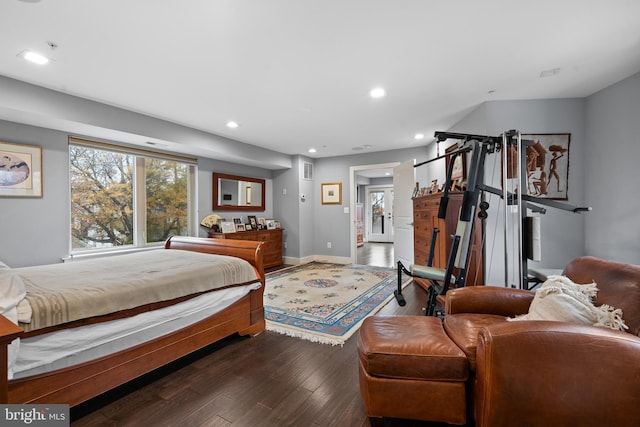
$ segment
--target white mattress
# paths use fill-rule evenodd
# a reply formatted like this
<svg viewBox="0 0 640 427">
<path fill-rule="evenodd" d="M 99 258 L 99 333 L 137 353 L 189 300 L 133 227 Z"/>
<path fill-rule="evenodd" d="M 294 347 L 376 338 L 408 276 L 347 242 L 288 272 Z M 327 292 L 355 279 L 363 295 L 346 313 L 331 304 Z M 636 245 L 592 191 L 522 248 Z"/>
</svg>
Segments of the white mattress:
<svg viewBox="0 0 640 427">
<path fill-rule="evenodd" d="M 207 293 L 179 304 L 140 314 L 129 318 L 121 319 L 55 332 L 20 340 L 18 354 L 14 361 L 9 360 L 13 367 L 13 378 L 21 378 L 52 371 L 92 360 L 162 336 L 197 322 L 222 310 L 240 299 L 251 291 L 260 287 L 260 282 L 249 285 L 234 287 Z"/>
</svg>

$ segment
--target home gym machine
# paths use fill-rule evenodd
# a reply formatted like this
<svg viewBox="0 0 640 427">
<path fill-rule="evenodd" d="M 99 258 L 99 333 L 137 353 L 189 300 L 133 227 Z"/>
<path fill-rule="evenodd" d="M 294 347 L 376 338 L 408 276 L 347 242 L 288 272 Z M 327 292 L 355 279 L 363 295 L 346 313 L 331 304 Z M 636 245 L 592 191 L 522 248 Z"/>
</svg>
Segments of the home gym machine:
<svg viewBox="0 0 640 427">
<path fill-rule="evenodd" d="M 518 238 L 518 271 L 519 289 L 530 289 L 527 266 L 527 259 L 531 257 L 531 247 L 535 246 L 531 239 L 529 224 L 533 222 L 527 215 L 527 210 L 542 214 L 546 212 L 545 206 L 578 213 L 592 210 L 588 207 L 577 207 L 549 199 L 527 195 L 526 147 L 533 145 L 533 141 L 523 140 L 519 131 L 510 130 L 497 137 L 445 132 L 434 132 L 437 144 L 451 138 L 457 140 L 457 147 L 454 151 L 415 165 L 415 168 L 450 156 L 449 166 L 446 173 L 446 179 L 439 206 L 438 218 L 442 219 L 446 217 L 455 159 L 463 153 L 471 153 L 467 182 L 464 190 L 461 208 L 446 267 L 442 268 L 432 266 L 434 251 L 439 230 L 435 228 L 433 232 L 427 266 L 412 264 L 408 269 L 398 260 L 398 287 L 394 293 L 399 305 L 403 306 L 407 303 L 402 293 L 402 272 L 412 277 L 425 279 L 429 281 L 428 296 L 425 315 L 434 315 L 438 296 L 444 296 L 450 287 L 464 287 L 470 258 L 470 248 L 476 210 L 479 209 L 478 216 L 483 222 L 487 217 L 488 203 L 484 200 L 478 203 L 483 192 L 495 194 L 499 196 L 518 213 L 519 219 L 515 224 L 511 224 L 506 208 L 504 229 L 505 239 L 505 281 L 508 277 L 509 255 L 506 249 L 508 236 L 515 225 Z M 502 171 L 501 189 L 484 184 L 484 175 L 486 155 L 501 152 L 501 165 L 508 165 Z M 517 178 L 518 188 L 525 191 L 509 192 L 508 179 Z"/>
</svg>

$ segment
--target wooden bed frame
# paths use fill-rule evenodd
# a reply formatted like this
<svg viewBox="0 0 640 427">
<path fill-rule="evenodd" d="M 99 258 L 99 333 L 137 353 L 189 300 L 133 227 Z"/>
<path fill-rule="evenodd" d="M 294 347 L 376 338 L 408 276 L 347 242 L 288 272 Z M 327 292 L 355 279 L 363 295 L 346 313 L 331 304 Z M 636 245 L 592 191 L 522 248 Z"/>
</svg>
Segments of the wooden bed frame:
<svg viewBox="0 0 640 427">
<path fill-rule="evenodd" d="M 48 373 L 7 381 L 7 346 L 24 331 L 0 315 L 0 403 L 37 403 L 77 405 L 219 340 L 235 333 L 242 335 L 256 335 L 265 329 L 263 302 L 265 279 L 263 264 L 262 242 L 188 237 L 171 237 L 165 244 L 165 249 L 175 249 L 234 256 L 247 260 L 256 268 L 263 286 L 251 292 L 240 300 L 218 313 L 188 327 L 128 349 L 88 362 Z"/>
</svg>

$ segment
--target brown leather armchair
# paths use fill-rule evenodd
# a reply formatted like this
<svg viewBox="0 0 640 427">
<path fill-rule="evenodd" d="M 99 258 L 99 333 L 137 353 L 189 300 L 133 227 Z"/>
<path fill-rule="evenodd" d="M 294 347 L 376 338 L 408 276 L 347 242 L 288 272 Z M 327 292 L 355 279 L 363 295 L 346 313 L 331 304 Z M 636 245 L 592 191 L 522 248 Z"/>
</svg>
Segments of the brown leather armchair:
<svg viewBox="0 0 640 427">
<path fill-rule="evenodd" d="M 596 282 L 599 292 L 594 301 L 596 305 L 606 304 L 622 309 L 624 320 L 629 329 L 625 332 L 599 327 L 548 321 L 529 321 L 509 322 L 504 318 L 526 313 L 535 294 L 529 291 L 492 287 L 470 287 L 451 290 L 446 294 L 444 329 L 449 338 L 465 353 L 469 362 L 470 378 L 467 384 L 467 411 L 478 427 L 523 425 L 530 426 L 640 426 L 640 275 L 640 267 L 591 257 L 581 257 L 566 266 L 563 273 L 576 283 Z"/>
</svg>

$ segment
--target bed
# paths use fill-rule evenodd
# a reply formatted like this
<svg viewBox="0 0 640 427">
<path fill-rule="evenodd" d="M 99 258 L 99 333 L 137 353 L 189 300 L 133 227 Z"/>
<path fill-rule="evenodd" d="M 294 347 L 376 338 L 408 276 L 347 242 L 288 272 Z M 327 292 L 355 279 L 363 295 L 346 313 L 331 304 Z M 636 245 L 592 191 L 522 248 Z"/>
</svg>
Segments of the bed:
<svg viewBox="0 0 640 427">
<path fill-rule="evenodd" d="M 97 285 L 86 284 L 91 295 L 75 306 L 73 300 L 78 291 L 72 284 L 79 268 L 86 269 L 92 266 L 86 260 L 47 266 L 13 269 L 12 277 L 19 275 L 26 284 L 26 297 L 19 302 L 29 299 L 29 324 L 15 321 L 25 314 L 16 309 L 0 319 L 0 403 L 61 403 L 74 406 L 235 333 L 253 336 L 265 330 L 263 296 L 265 280 L 261 242 L 175 236 L 167 240 L 163 249 L 146 251 L 166 258 L 154 259 L 147 255 L 128 254 L 104 258 L 101 265 L 82 277 L 93 277 Z M 56 277 L 61 283 L 61 288 L 70 288 L 69 294 L 55 293 L 50 308 L 44 309 L 46 298 L 38 292 L 45 292 L 47 287 L 38 285 L 39 277 Z M 223 273 L 203 272 L 207 279 L 191 279 L 191 271 L 197 269 L 196 264 L 215 264 Z M 127 277 L 120 286 L 106 285 L 107 277 L 114 271 L 119 278 Z M 133 285 L 148 286 L 151 281 L 154 290 L 135 293 Z M 92 346 L 86 347 L 68 340 L 81 336 Z M 184 258 L 190 267 L 176 267 L 174 258 Z M 4 286 L 0 298 L 4 298 L 12 287 Z M 57 360 L 39 360 L 55 353 Z M 64 347 L 72 348 L 67 354 L 58 357 Z M 47 342 L 63 347 L 49 349 Z M 194 285 L 186 286 L 185 282 L 193 281 Z M 105 288 L 114 287 L 107 294 Z M 72 266 L 76 269 L 65 273 Z"/>
</svg>

